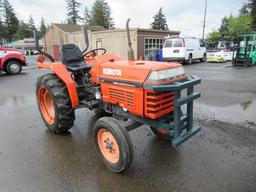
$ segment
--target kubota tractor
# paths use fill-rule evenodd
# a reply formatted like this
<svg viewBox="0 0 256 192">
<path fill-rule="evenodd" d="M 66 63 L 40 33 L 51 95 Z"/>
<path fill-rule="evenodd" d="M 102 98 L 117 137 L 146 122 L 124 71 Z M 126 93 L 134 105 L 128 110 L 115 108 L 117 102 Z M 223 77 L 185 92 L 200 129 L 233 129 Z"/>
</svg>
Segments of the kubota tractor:
<svg viewBox="0 0 256 192">
<path fill-rule="evenodd" d="M 54 62 L 54 59 L 48 54 L 40 50 L 40 52 L 49 58 L 51 62 L 46 62 L 41 55 L 38 59 L 39 63 L 37 67 L 50 69 L 51 73 L 39 77 L 36 86 L 36 90 L 38 105 L 41 115 L 47 127 L 54 133 L 66 133 L 73 126 L 75 118 L 75 109 L 83 107 L 92 110 L 101 117 L 95 123 L 92 129 L 96 147 L 103 162 L 107 168 L 114 172 L 121 172 L 128 168 L 133 158 L 133 147 L 128 132 L 143 125 L 149 125 L 153 132 L 161 139 L 169 141 L 173 147 L 176 147 L 200 131 L 200 127 L 193 127 L 193 100 L 200 97 L 200 93 L 194 93 L 194 85 L 199 84 L 201 80 L 194 76 L 190 76 L 186 75 L 181 64 L 175 63 L 161 62 L 138 60 L 133 59 L 133 52 L 130 46 L 128 53 L 130 60 L 124 60 L 114 55 L 109 55 L 105 54 L 106 50 L 102 49 L 104 54 L 97 54 L 98 48 L 87 52 L 87 48 L 82 52 L 75 44 L 68 44 L 61 47 L 61 62 Z M 131 44 L 128 25 L 129 19 L 127 25 L 128 43 Z M 181 106 L 186 104 L 186 114 L 182 112 Z M 187 89 L 186 95 L 182 98 L 181 91 Z M 85 34 L 87 45 L 88 49 L 88 38 Z"/>
</svg>

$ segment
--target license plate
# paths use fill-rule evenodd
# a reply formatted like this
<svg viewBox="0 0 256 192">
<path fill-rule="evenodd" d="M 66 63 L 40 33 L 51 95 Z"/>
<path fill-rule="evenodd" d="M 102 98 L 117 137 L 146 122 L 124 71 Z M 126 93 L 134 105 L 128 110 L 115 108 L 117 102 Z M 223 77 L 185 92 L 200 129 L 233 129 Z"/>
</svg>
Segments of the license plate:
<svg viewBox="0 0 256 192">
<path fill-rule="evenodd" d="M 179 53 L 179 50 L 174 50 L 173 53 Z"/>
</svg>

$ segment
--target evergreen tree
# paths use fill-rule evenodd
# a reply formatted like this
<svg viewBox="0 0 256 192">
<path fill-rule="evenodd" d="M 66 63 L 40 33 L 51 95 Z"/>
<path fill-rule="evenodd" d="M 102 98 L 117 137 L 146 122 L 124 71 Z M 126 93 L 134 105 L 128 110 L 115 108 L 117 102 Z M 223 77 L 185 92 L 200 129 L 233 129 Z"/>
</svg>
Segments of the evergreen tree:
<svg viewBox="0 0 256 192">
<path fill-rule="evenodd" d="M 2 43 L 4 42 L 2 42 L 6 35 L 6 28 L 3 23 L 1 17 L 0 18 L 0 46 Z"/>
<path fill-rule="evenodd" d="M 3 8 L 2 0 L 0 0 L 0 46 L 4 43 L 2 42 L 6 34 L 6 29 L 2 20 L 2 16 L 1 18 L 2 14 L 2 10 L 3 12 L 2 8 Z"/>
<path fill-rule="evenodd" d="M 230 18 L 229 18 L 226 16 L 222 19 L 221 24 L 219 30 L 219 32 L 221 36 L 222 39 L 226 39 L 228 35 L 228 25 L 229 19 L 233 17 L 234 16 L 230 16 Z"/>
<path fill-rule="evenodd" d="M 111 16 L 111 9 L 107 2 L 104 2 L 104 7 L 106 16 L 105 14 L 106 21 L 106 25 L 109 26 L 107 28 L 109 29 L 113 29 L 114 27 L 113 18 Z"/>
<path fill-rule="evenodd" d="M 85 6 L 84 13 L 83 23 L 87 25 L 89 25 L 89 24 L 91 17 L 91 16 L 87 7 L 88 6 Z"/>
<path fill-rule="evenodd" d="M 39 31 L 39 38 L 42 38 L 44 36 L 47 31 L 47 29 L 44 18 L 41 18 L 41 21 Z"/>
<path fill-rule="evenodd" d="M 250 10 L 251 6 L 250 3 L 243 3 L 242 7 L 239 11 L 239 15 L 241 16 L 242 15 L 250 15 Z"/>
<path fill-rule="evenodd" d="M 3 4 L 2 0 L 0 0 L 0 18 L 2 18 L 3 10 Z"/>
<path fill-rule="evenodd" d="M 151 26 L 151 29 L 164 30 L 169 30 L 168 27 L 167 23 L 166 22 L 166 18 L 164 14 L 163 13 L 162 8 L 160 8 L 156 15 L 153 17 L 154 21 L 152 22 L 150 26 Z"/>
<path fill-rule="evenodd" d="M 19 23 L 18 18 L 17 18 L 12 6 L 9 2 L 8 0 L 3 0 L 2 3 L 2 9 L 4 18 L 3 22 L 5 27 L 7 31 L 7 33 L 5 33 L 4 37 L 7 41 L 11 41 L 13 36 L 17 31 L 18 29 L 18 25 Z"/>
<path fill-rule="evenodd" d="M 256 31 L 256 0 L 251 0 L 250 2 L 250 6 L 251 10 L 250 11 L 250 15 L 252 19 L 252 21 L 251 25 L 253 30 Z"/>
<path fill-rule="evenodd" d="M 13 39 L 16 40 L 27 38 L 29 38 L 33 37 L 32 32 L 28 24 L 26 24 L 22 19 L 19 24 L 17 33 L 15 35 L 14 33 Z"/>
<path fill-rule="evenodd" d="M 35 29 L 37 33 L 37 37 L 39 34 L 35 26 L 35 24 L 34 20 L 30 14 L 29 19 L 27 25 L 30 32 L 30 37 L 33 37 L 33 32 Z"/>
<path fill-rule="evenodd" d="M 30 14 L 28 24 L 29 29 L 32 31 L 33 34 L 33 30 L 37 27 L 35 27 L 35 23 L 34 20 Z"/>
<path fill-rule="evenodd" d="M 112 29 L 114 28 L 114 24 L 113 20 L 111 16 L 111 10 L 107 2 L 104 1 L 106 0 L 96 0 L 93 5 L 91 12 L 91 17 L 89 21 L 89 25 L 95 25 L 102 26 L 108 29 Z"/>
<path fill-rule="evenodd" d="M 67 14 L 68 18 L 67 20 L 68 24 L 77 24 L 80 19 L 81 21 L 81 17 L 78 15 L 79 9 L 79 8 L 81 5 L 82 4 L 75 0 L 66 0 L 67 6 L 66 8 L 68 12 Z"/>
</svg>

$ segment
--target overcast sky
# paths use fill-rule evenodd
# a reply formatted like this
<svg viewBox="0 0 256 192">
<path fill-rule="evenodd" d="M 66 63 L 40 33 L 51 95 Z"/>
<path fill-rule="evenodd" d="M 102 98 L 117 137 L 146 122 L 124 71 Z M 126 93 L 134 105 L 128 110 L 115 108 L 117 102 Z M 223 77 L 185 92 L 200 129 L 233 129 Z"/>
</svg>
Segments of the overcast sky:
<svg viewBox="0 0 256 192">
<path fill-rule="evenodd" d="M 203 17 L 204 12 L 205 0 L 106 0 L 109 4 L 111 8 L 113 18 L 115 23 L 115 27 L 120 28 L 124 28 L 126 19 L 130 17 L 131 19 L 130 25 L 133 27 L 149 28 L 150 23 L 154 20 L 152 18 L 160 7 L 162 7 L 167 19 L 167 22 L 170 30 L 176 30 L 181 31 L 183 35 L 187 35 L 191 36 L 200 37 L 202 33 Z M 60 23 L 66 19 L 66 11 L 65 9 L 66 5 L 65 0 L 9 0 L 13 6 L 19 18 L 27 21 L 30 15 L 35 19 L 37 26 L 43 16 L 48 24 L 53 22 Z M 230 14 L 237 15 L 239 10 L 244 2 L 248 0 L 208 0 L 207 18 L 206 25 L 206 33 L 215 30 L 217 30 L 223 17 Z M 90 9 L 94 1 L 95 0 L 77 0 L 82 4 L 80 14 L 82 17 L 85 4 Z"/>
</svg>

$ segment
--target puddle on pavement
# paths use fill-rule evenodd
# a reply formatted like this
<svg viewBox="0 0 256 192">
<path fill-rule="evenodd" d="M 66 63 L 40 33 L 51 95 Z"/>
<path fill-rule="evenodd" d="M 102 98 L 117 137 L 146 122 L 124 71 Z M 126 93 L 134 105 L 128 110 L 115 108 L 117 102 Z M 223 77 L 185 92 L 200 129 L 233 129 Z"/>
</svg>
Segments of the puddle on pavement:
<svg viewBox="0 0 256 192">
<path fill-rule="evenodd" d="M 234 123 L 238 123 L 246 121 L 252 122 L 256 122 L 256 100 L 250 100 L 252 101 L 247 101 L 243 103 L 226 107 L 218 107 L 206 105 L 198 105 L 195 110 L 195 113 L 199 115 L 199 118 L 203 118 L 214 119 L 226 122 Z"/>
<path fill-rule="evenodd" d="M 234 123 L 238 123 L 246 121 L 252 122 L 256 123 L 256 100 L 251 100 L 240 104 L 226 107 L 218 107 L 201 104 L 198 104 L 194 105 L 195 109 L 194 108 L 195 116 L 196 118 L 197 116 L 201 119 L 218 120 L 226 122 Z M 18 108 L 25 107 L 33 105 L 36 106 L 36 98 L 33 96 L 23 97 L 25 96 L 13 96 L 9 98 L 0 98 L 0 112 L 1 114 L 5 114 L 7 112 L 11 112 L 18 109 Z"/>
<path fill-rule="evenodd" d="M 10 112 L 11 111 L 17 109 L 21 107 L 27 107 L 25 106 L 35 105 L 35 97 L 29 97 L 17 96 L 13 96 L 9 98 L 0 98 L 0 113 Z"/>
</svg>

